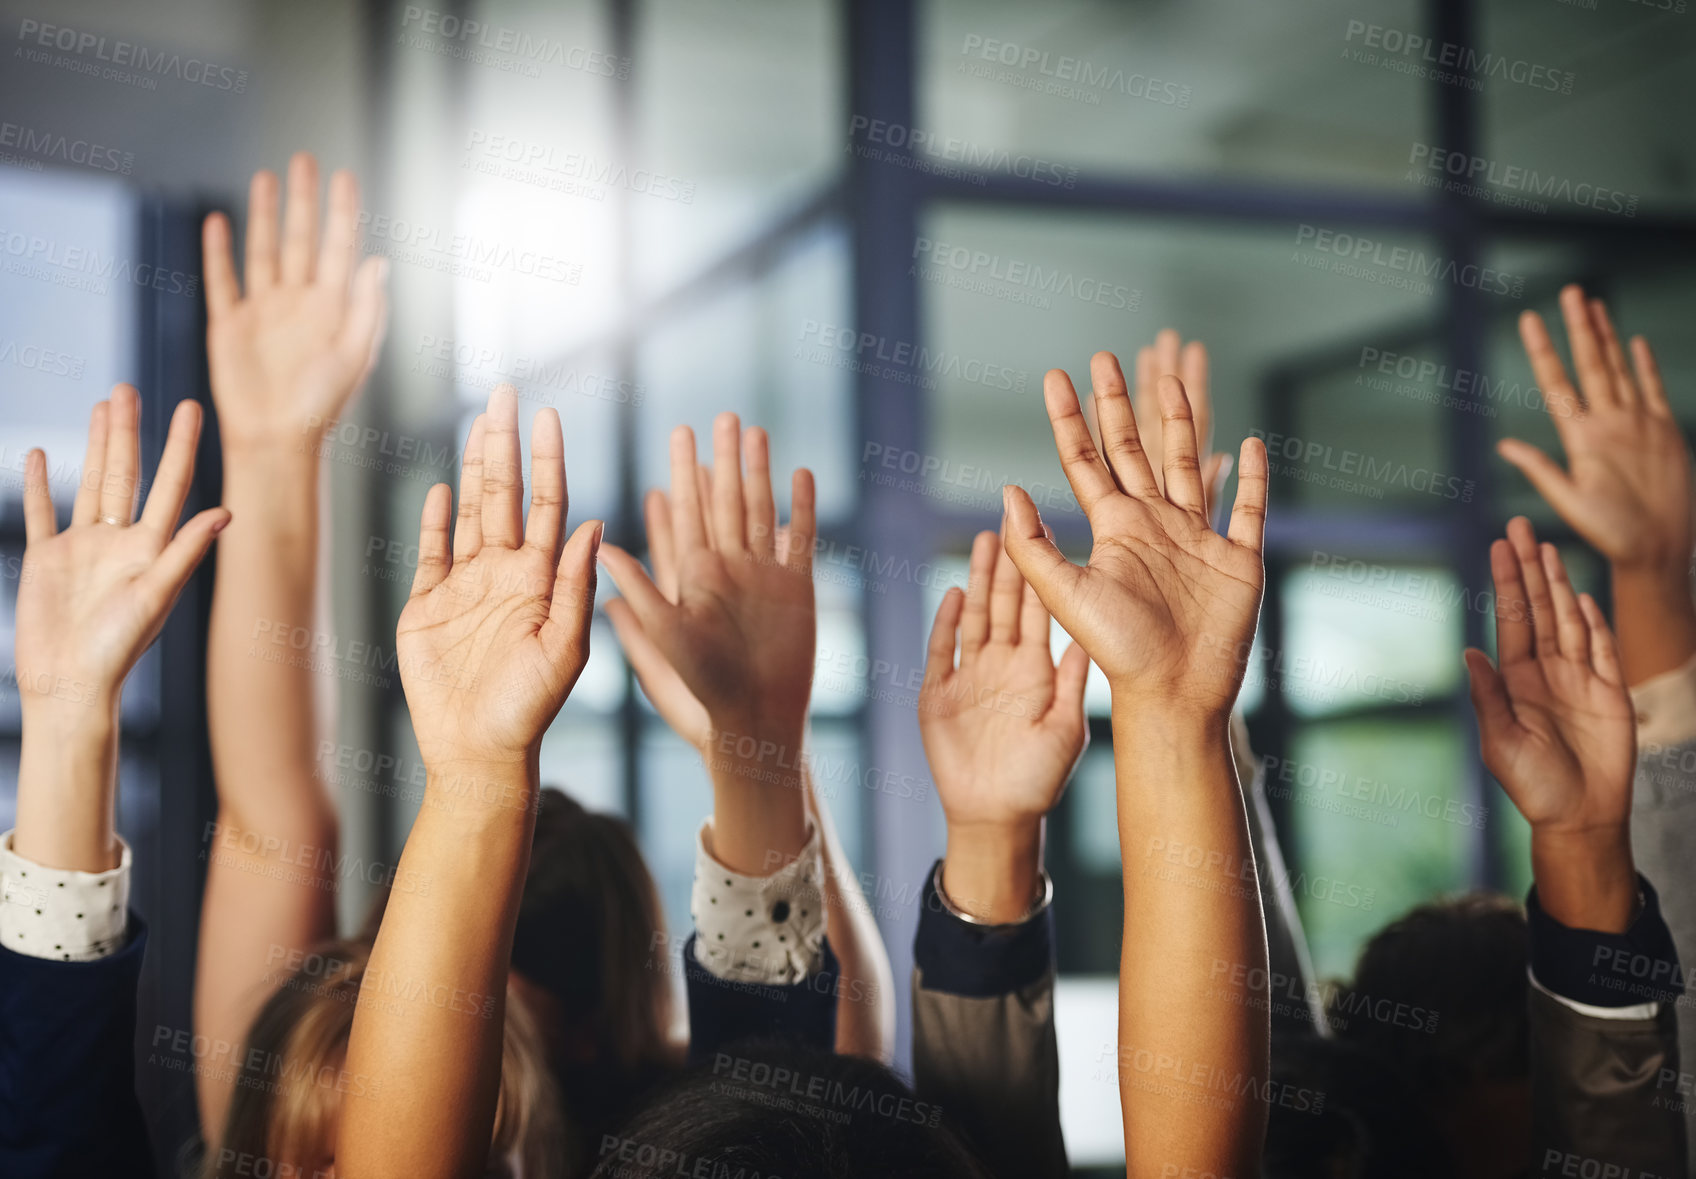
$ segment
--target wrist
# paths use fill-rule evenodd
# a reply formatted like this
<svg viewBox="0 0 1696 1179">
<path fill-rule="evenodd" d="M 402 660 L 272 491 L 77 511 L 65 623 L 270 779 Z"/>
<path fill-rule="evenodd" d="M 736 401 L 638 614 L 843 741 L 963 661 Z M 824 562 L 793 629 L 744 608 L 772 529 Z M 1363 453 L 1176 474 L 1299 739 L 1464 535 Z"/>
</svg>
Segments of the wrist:
<svg viewBox="0 0 1696 1179">
<path fill-rule="evenodd" d="M 1043 820 L 1041 816 L 1016 821 L 978 824 L 949 823 L 942 875 L 942 889 L 950 905 L 983 923 L 997 925 L 1017 923 L 1027 916 L 1036 897 L 1042 870 Z"/>
<path fill-rule="evenodd" d="M 1534 881 L 1542 908 L 1557 921 L 1571 928 L 1623 934 L 1635 916 L 1638 886 L 1628 827 L 1622 825 L 1571 830 L 1532 827 L 1531 848 Z"/>
<path fill-rule="evenodd" d="M 702 751 L 703 761 L 715 786 L 758 786 L 763 785 L 798 786 L 805 762 L 804 745 L 804 728 L 787 726 L 775 729 L 760 729 L 756 727 L 724 727 L 714 724 L 708 733 Z"/>
<path fill-rule="evenodd" d="M 117 736 L 122 687 L 72 676 L 32 673 L 19 668 L 22 733 L 25 739 L 34 738 L 64 745 L 103 742 Z"/>
<path fill-rule="evenodd" d="M 424 758 L 425 772 L 424 806 L 450 811 L 472 817 L 534 813 L 540 802 L 539 748 L 518 753 L 488 751 L 465 756 Z"/>
</svg>

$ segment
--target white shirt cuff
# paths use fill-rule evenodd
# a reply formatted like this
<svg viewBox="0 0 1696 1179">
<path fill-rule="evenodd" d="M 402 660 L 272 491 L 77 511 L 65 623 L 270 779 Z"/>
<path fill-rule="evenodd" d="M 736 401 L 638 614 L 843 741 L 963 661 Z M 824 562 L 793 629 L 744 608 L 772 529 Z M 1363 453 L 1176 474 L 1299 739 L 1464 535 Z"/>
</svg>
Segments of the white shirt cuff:
<svg viewBox="0 0 1696 1179">
<path fill-rule="evenodd" d="M 1622 1007 L 1603 1007 L 1582 1003 L 1559 994 L 1544 986 L 1528 968 L 1528 976 L 1533 987 L 1577 1013 L 1599 1019 L 1624 1021 L 1654 1019 L 1659 1013 L 1660 1003 L 1653 1001 Z"/>
<path fill-rule="evenodd" d="M 795 985 L 821 969 L 826 922 L 822 889 L 823 869 L 819 831 L 809 820 L 808 840 L 799 854 L 766 877 L 743 876 L 722 865 L 711 853 L 711 820 L 700 827 L 691 910 L 696 929 L 695 958 L 707 971 L 724 980 L 770 985 Z"/>
<path fill-rule="evenodd" d="M 37 958 L 76 961 L 98 960 L 117 952 L 125 943 L 132 858 L 129 846 L 120 839 L 121 856 L 118 867 L 98 873 L 44 867 L 13 852 L 13 831 L 0 835 L 0 944 L 10 951 Z"/>
<path fill-rule="evenodd" d="M 1681 667 L 1656 676 L 1629 691 L 1636 715 L 1639 750 L 1663 749 L 1683 744 L 1696 738 L 1696 656 Z"/>
</svg>

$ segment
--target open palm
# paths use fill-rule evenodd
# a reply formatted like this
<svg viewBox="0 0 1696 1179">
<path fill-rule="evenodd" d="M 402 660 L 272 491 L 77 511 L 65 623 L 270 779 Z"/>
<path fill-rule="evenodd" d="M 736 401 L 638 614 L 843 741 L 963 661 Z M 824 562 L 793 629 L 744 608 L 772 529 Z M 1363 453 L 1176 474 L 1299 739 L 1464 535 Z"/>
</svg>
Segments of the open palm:
<svg viewBox="0 0 1696 1179">
<path fill-rule="evenodd" d="M 175 411 L 155 482 L 139 519 L 132 523 L 139 482 L 139 398 L 133 387 L 121 385 L 91 413 L 88 446 L 69 527 L 59 532 L 47 482 L 45 456 L 31 451 L 24 494 L 27 545 L 18 587 L 15 657 L 19 686 L 25 702 L 44 697 L 85 705 L 113 699 L 129 671 L 158 634 L 184 584 L 230 516 L 224 508 L 206 509 L 178 530 L 177 522 L 190 488 L 201 421 L 200 405 L 184 400 Z"/>
<path fill-rule="evenodd" d="M 811 686 L 816 635 L 816 615 L 811 571 L 814 516 L 812 475 L 803 468 L 793 476 L 791 525 L 781 539 L 776 528 L 766 434 L 755 428 L 743 433 L 735 414 L 721 414 L 714 425 L 714 462 L 710 475 L 698 468 L 693 431 L 679 426 L 671 440 L 672 479 L 669 497 L 649 497 L 649 541 L 659 585 L 629 553 L 608 544 L 602 556 L 623 597 L 608 611 L 651 697 L 685 738 L 700 742 L 702 715 L 720 733 L 801 733 Z M 684 703 L 668 669 L 687 691 L 701 712 Z"/>
<path fill-rule="evenodd" d="M 420 750 L 427 767 L 464 762 L 498 764 L 527 757 L 557 714 L 587 660 L 600 523 L 583 523 L 560 551 L 567 504 L 561 426 L 554 410 L 538 412 L 533 429 L 533 490 L 527 524 L 521 521 L 522 470 L 515 395 L 503 386 L 491 397 L 488 410 L 472 425 L 462 467 L 458 523 L 449 548 L 452 496 L 445 484 L 431 488 L 422 516 L 418 573 L 397 629 L 397 656 Z"/>
<path fill-rule="evenodd" d="M 208 303 L 208 353 L 212 388 L 223 432 L 232 442 L 263 441 L 282 437 L 316 439 L 345 406 L 367 376 L 383 332 L 386 308 L 383 285 L 387 262 L 377 257 L 364 260 L 355 272 L 359 192 L 352 173 L 338 172 L 331 179 L 328 220 L 320 247 L 318 240 L 318 168 L 311 156 L 301 152 L 290 161 L 288 201 L 278 242 L 278 179 L 267 170 L 255 174 L 250 190 L 245 295 L 238 289 L 232 256 L 230 225 L 222 213 L 209 216 L 202 231 Z"/>
<path fill-rule="evenodd" d="M 1054 808 L 1088 740 L 1083 700 L 1089 658 L 1073 643 L 1056 668 L 1049 649 L 1050 619 L 1035 591 L 1023 581 L 997 534 L 985 532 L 974 542 L 968 590 L 950 589 L 938 610 L 930 641 L 925 678 L 918 705 L 920 731 L 942 803 L 951 825 L 997 824 L 1040 818 Z"/>
<path fill-rule="evenodd" d="M 1635 722 L 1613 640 L 1599 607 L 1589 595 L 1576 596 L 1554 546 L 1538 546 L 1529 521 L 1518 517 L 1509 525 L 1509 539 L 1492 545 L 1491 559 L 1497 597 L 1499 669 L 1476 649 L 1466 653 L 1486 764 L 1535 830 L 1575 832 L 1616 827 L 1628 820 L 1635 753 Z"/>
<path fill-rule="evenodd" d="M 1668 403 L 1658 366 L 1645 339 L 1632 340 L 1634 373 L 1601 300 L 1588 299 L 1575 284 L 1562 291 L 1561 304 L 1583 397 L 1576 393 L 1542 319 L 1529 310 L 1520 317 L 1521 336 L 1568 460 L 1567 470 L 1537 448 L 1515 438 L 1499 443 L 1500 454 L 1526 474 L 1538 491 L 1584 539 L 1617 564 L 1686 565 L 1692 548 L 1691 472 L 1687 446 Z"/>
<path fill-rule="evenodd" d="M 1007 550 L 1050 612 L 1105 673 L 1115 688 L 1211 712 L 1230 706 L 1239 690 L 1255 627 L 1264 579 L 1261 555 L 1267 482 L 1265 449 L 1257 439 L 1244 440 L 1240 456 L 1238 492 L 1227 535 L 1216 534 L 1207 521 L 1193 420 L 1181 380 L 1167 375 L 1159 383 L 1163 425 L 1164 488 L 1156 482 L 1141 443 L 1122 374 L 1112 354 L 1098 353 L 1091 364 L 1102 447 L 1098 452 L 1069 379 L 1057 369 L 1045 379 L 1045 399 L 1063 468 L 1090 522 L 1094 540 L 1088 564 L 1080 568 L 1065 559 L 1046 532 L 1027 493 L 1009 486 Z"/>
</svg>

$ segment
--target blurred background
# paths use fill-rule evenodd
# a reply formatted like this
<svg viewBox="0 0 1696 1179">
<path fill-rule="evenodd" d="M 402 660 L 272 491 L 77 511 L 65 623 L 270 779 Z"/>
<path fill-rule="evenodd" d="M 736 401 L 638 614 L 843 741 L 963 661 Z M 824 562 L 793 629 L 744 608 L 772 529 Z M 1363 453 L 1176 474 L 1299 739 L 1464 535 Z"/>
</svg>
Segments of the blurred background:
<svg viewBox="0 0 1696 1179">
<path fill-rule="evenodd" d="M 1261 636 L 1242 699 L 1318 972 L 1343 976 L 1368 934 L 1421 899 L 1478 886 L 1521 893 L 1529 879 L 1522 823 L 1478 764 L 1459 650 L 1490 639 L 1486 543 L 1517 510 L 1557 538 L 1585 587 L 1606 594 L 1600 567 L 1491 449 L 1505 434 L 1556 445 L 1514 329 L 1523 308 L 1551 311 L 1561 283 L 1581 280 L 1657 347 L 1676 410 L 1696 415 L 1696 143 L 1690 135 L 1696 18 L 1684 0 L 1054 1 L 1035 6 L 991 0 L 150 0 L 3 0 L 0 130 L 0 644 L 7 645 L 23 533 L 18 505 L 24 452 L 42 444 L 67 504 L 88 408 L 121 379 L 143 390 L 150 466 L 175 399 L 207 399 L 197 224 L 215 207 L 244 222 L 247 178 L 304 148 L 363 181 L 366 248 L 392 259 L 389 339 L 372 383 L 332 436 L 332 647 L 345 854 L 378 867 L 396 862 L 423 782 L 392 652 L 425 490 L 452 477 L 468 421 L 500 380 L 564 417 L 573 517 L 605 516 L 611 539 L 640 550 L 640 493 L 664 481 L 667 432 L 730 408 L 771 430 L 775 463 L 817 472 L 822 533 L 813 766 L 877 912 L 904 992 L 919 888 L 943 833 L 912 707 L 931 611 L 964 571 L 973 533 L 997 526 L 1002 482 L 1023 481 L 1075 557 L 1089 537 L 1056 463 L 1039 396 L 1043 371 L 1062 366 L 1082 384 L 1095 349 L 1127 358 L 1167 325 L 1210 346 L 1218 445 L 1267 436 L 1275 472 Z M 128 687 L 120 828 L 136 850 L 135 902 L 152 927 L 140 1031 L 143 1088 L 166 1155 L 193 1123 L 190 1079 L 147 1060 L 154 1030 L 184 1028 L 212 790 L 203 728 L 204 575 Z M 1096 685 L 1091 748 L 1049 830 L 1048 865 L 1057 882 L 1064 1108 L 1079 1168 L 1123 1165 L 1110 1045 L 1121 911 L 1106 696 Z M 631 819 L 661 883 L 673 929 L 685 929 L 694 833 L 710 802 L 700 761 L 647 707 L 606 625 L 596 624 L 593 661 L 546 741 L 543 779 Z M 340 904 L 350 926 L 372 901 L 371 872 L 346 872 Z M 0 779 L 16 773 L 17 693 L 5 688 Z M 217 497 L 216 437 L 207 436 L 199 477 L 202 502 Z M 15 782 L 0 780 L 0 818 L 9 823 Z"/>
</svg>

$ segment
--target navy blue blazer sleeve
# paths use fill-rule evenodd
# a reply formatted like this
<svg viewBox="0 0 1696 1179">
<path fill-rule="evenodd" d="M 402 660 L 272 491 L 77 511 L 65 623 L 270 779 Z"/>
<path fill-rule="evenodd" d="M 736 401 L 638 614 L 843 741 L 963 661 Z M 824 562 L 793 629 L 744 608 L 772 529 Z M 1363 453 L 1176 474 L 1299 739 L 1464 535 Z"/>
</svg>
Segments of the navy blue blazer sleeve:
<svg viewBox="0 0 1696 1179">
<path fill-rule="evenodd" d="M 90 962 L 55 961 L 21 955 L 0 947 L 0 1174 L 9 1179 L 85 1179 L 96 1176 L 148 1179 L 155 1174 L 147 1130 L 134 1088 L 134 1044 L 138 981 L 147 938 L 145 924 L 131 912 L 128 943 L 116 954 Z"/>
<path fill-rule="evenodd" d="M 787 1040 L 828 1051 L 834 1050 L 840 968 L 826 938 L 823 944 L 823 963 L 819 971 L 797 984 L 782 986 L 729 981 L 712 974 L 697 962 L 694 953 L 695 936 L 691 935 L 683 950 L 690 1027 L 689 1064 L 707 1064 L 728 1045 L 747 1039 Z"/>
</svg>

